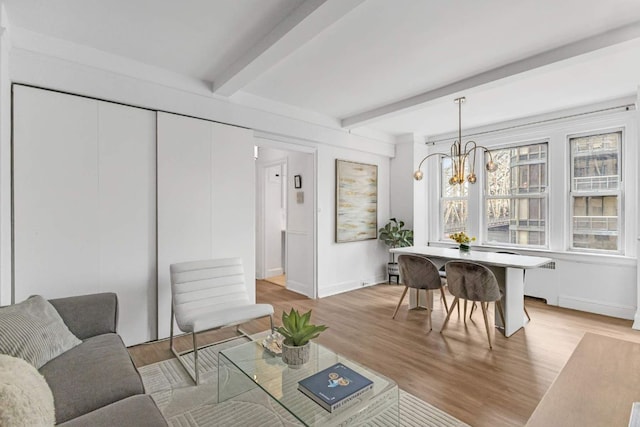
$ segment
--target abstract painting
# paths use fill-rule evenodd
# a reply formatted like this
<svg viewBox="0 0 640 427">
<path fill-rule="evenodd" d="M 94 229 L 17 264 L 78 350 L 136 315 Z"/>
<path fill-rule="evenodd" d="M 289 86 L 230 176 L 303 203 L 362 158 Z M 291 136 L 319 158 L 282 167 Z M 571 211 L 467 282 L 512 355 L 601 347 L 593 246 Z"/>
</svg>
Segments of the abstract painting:
<svg viewBox="0 0 640 427">
<path fill-rule="evenodd" d="M 377 239 L 377 165 L 372 165 L 336 159 L 336 243 L 373 239 Z"/>
</svg>

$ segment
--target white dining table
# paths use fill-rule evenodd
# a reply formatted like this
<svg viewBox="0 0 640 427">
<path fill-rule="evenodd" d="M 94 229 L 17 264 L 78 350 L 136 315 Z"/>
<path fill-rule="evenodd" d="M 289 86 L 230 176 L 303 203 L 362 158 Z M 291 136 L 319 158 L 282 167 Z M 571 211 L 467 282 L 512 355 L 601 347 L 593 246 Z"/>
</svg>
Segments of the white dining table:
<svg viewBox="0 0 640 427">
<path fill-rule="evenodd" d="M 440 267 L 450 260 L 458 260 L 475 262 L 487 266 L 495 275 L 503 294 L 502 301 L 505 319 L 504 325 L 499 315 L 495 312 L 495 324 L 508 337 L 512 335 L 526 324 L 524 309 L 524 290 L 525 270 L 538 268 L 553 261 L 551 258 L 532 256 L 508 254 L 476 250 L 465 252 L 456 249 L 428 246 L 414 246 L 409 247 L 390 249 L 394 254 L 411 254 L 424 256 L 432 260 L 436 266 Z M 418 304 L 415 292 L 410 301 L 410 308 L 415 308 Z"/>
</svg>

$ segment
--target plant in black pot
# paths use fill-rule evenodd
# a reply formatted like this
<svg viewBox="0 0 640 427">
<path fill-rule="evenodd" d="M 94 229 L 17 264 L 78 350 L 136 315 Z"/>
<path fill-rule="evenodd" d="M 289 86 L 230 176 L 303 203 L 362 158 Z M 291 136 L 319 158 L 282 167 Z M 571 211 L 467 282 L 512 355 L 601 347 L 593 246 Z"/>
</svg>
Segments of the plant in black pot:
<svg viewBox="0 0 640 427">
<path fill-rule="evenodd" d="M 404 221 L 399 221 L 395 218 L 391 218 L 389 222 L 384 227 L 379 229 L 379 239 L 384 241 L 385 244 L 391 248 L 395 248 L 411 246 L 413 245 L 413 230 L 404 228 Z M 397 262 L 395 262 L 395 254 L 391 251 L 390 256 L 391 262 L 388 263 L 388 275 L 399 275 L 399 270 Z"/>
</svg>

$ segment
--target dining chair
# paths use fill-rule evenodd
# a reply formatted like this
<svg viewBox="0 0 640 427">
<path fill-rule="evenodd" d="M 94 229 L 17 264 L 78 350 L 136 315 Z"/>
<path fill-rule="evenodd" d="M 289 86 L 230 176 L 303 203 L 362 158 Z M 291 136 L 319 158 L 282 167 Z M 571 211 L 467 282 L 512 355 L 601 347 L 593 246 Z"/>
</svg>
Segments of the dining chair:
<svg viewBox="0 0 640 427">
<path fill-rule="evenodd" d="M 239 329 L 239 325 L 253 319 L 269 316 L 271 332 L 273 329 L 273 307 L 269 304 L 256 304 L 251 302 L 245 285 L 243 264 L 241 258 L 226 258 L 176 263 L 170 265 L 172 301 L 171 308 L 170 349 L 194 381 L 199 385 L 198 350 L 207 347 L 237 338 L 239 336 L 197 347 L 197 333 L 237 325 L 237 332 L 245 336 L 247 335 Z M 192 334 L 193 349 L 178 353 L 174 347 L 174 317 L 180 331 Z M 194 352 L 194 375 L 183 358 L 183 355 Z"/>
<path fill-rule="evenodd" d="M 424 289 L 428 293 L 434 290 L 439 289 L 441 293 L 441 297 L 447 311 L 448 311 L 448 306 L 443 286 L 443 282 L 437 268 L 433 262 L 427 258 L 420 256 L 403 254 L 398 257 L 401 281 L 405 288 L 394 312 L 392 318 L 394 320 L 409 288 L 417 289 L 417 305 L 420 307 L 420 290 Z M 420 308 L 424 308 L 428 311 L 429 332 L 432 330 L 432 321 L 431 316 L 432 308 L 428 298 L 426 306 Z"/>
<path fill-rule="evenodd" d="M 454 300 L 449 310 L 442 327 L 441 332 L 445 329 L 447 325 L 454 308 L 458 304 L 460 299 L 477 302 L 479 302 L 482 309 L 484 320 L 490 350 L 492 346 L 487 315 L 488 306 L 489 302 L 494 302 L 504 325 L 504 315 L 501 304 L 502 292 L 499 287 L 497 280 L 493 272 L 487 267 L 477 263 L 466 261 L 450 261 L 445 264 L 449 292 L 454 296 Z"/>
</svg>

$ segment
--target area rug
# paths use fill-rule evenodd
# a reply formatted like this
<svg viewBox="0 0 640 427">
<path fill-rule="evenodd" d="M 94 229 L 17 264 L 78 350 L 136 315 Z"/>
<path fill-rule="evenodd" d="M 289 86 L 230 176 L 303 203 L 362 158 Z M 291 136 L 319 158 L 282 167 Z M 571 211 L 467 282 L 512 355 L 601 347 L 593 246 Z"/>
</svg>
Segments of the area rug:
<svg viewBox="0 0 640 427">
<path fill-rule="evenodd" d="M 152 396 L 170 426 L 175 427 L 203 427 L 216 426 L 225 427 L 229 426 L 256 427 L 260 426 L 287 427 L 303 425 L 265 393 L 257 388 L 222 403 L 217 404 L 217 354 L 219 350 L 245 342 L 239 339 L 204 349 L 199 352 L 200 376 L 201 382 L 200 386 L 195 386 L 181 364 L 175 358 L 139 368 L 146 392 Z M 400 425 L 406 427 L 455 427 L 467 425 L 444 412 L 400 389 Z M 372 423 L 364 423 L 365 426 L 381 426 L 394 425 L 393 420 L 382 419 Z M 192 358 L 188 361 L 189 366 L 193 366 Z"/>
</svg>

